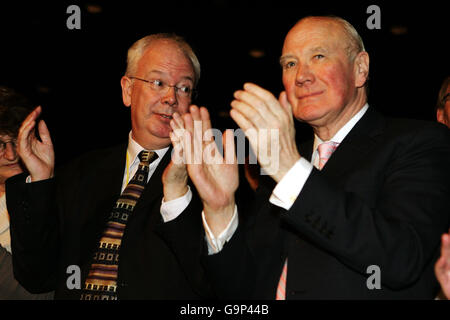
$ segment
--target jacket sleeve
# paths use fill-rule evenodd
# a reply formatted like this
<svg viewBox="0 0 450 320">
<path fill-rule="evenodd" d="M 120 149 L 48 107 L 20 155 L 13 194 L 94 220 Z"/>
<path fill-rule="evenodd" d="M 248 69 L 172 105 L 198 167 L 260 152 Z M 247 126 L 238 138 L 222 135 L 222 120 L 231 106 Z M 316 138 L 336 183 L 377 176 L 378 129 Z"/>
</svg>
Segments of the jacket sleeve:
<svg viewBox="0 0 450 320">
<path fill-rule="evenodd" d="M 57 257 L 59 245 L 58 232 L 58 219 L 55 198 L 55 179 L 50 179 L 32 183 L 26 183 L 26 174 L 21 174 L 10 178 L 6 182 L 6 193 L 7 207 L 10 217 L 11 244 L 12 248 L 14 276 L 22 286 L 32 293 L 41 293 L 54 290 L 56 283 Z"/>
</svg>

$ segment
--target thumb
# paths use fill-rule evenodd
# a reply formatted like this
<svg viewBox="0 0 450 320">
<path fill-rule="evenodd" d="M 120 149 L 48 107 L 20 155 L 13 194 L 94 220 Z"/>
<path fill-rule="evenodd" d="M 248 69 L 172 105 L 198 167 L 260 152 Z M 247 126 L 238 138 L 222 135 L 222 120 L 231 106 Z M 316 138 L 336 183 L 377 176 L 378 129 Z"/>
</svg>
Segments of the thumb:
<svg viewBox="0 0 450 320">
<path fill-rule="evenodd" d="M 43 143 L 48 145 L 52 145 L 51 136 L 50 138 L 50 133 L 46 124 L 44 120 L 40 120 L 38 125 L 38 129 L 39 135 Z"/>
<path fill-rule="evenodd" d="M 279 102 L 283 108 L 288 114 L 288 115 L 292 116 L 292 107 L 287 98 L 287 95 L 285 91 L 284 91 L 282 92 L 281 92 L 278 101 L 279 99 Z"/>
</svg>

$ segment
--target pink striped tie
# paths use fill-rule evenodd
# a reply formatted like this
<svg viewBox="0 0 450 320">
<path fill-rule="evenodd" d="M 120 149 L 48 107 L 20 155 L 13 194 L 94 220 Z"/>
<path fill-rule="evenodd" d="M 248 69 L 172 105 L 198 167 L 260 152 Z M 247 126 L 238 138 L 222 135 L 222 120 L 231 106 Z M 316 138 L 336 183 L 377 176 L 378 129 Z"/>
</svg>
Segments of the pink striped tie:
<svg viewBox="0 0 450 320">
<path fill-rule="evenodd" d="M 328 141 L 330 142 L 325 142 L 321 144 L 318 146 L 319 158 L 319 169 L 320 171 L 324 167 L 328 160 L 336 149 L 338 146 L 340 144 L 332 141 Z"/>
<path fill-rule="evenodd" d="M 336 149 L 340 143 L 330 141 L 321 144 L 318 146 L 319 158 L 319 171 L 323 168 L 328 160 Z M 276 296 L 276 300 L 286 300 L 286 291 L 287 269 L 287 258 L 283 267 L 281 276 L 278 284 Z"/>
<path fill-rule="evenodd" d="M 278 284 L 276 296 L 276 300 L 285 300 L 286 287 L 287 273 L 287 258 L 283 267 L 283 268 L 281 276 Z"/>
</svg>

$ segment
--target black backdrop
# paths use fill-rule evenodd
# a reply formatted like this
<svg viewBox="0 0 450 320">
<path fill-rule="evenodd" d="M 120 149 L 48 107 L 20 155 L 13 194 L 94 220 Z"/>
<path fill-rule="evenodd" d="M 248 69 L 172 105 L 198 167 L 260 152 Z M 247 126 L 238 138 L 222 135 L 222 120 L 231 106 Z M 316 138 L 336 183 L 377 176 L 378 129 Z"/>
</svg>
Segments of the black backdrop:
<svg viewBox="0 0 450 320">
<path fill-rule="evenodd" d="M 228 116 L 233 92 L 247 81 L 252 81 L 270 90 L 277 95 L 282 90 L 280 69 L 278 61 L 284 37 L 291 26 L 303 16 L 314 14 L 332 14 L 341 16 L 353 24 L 361 34 L 371 58 L 369 103 L 387 115 L 434 120 L 434 107 L 441 82 L 449 72 L 448 38 L 449 22 L 448 7 L 444 1 L 401 2 L 367 1 L 350 2 L 338 1 L 232 1 L 218 0 L 201 2 L 192 0 L 178 1 L 75 1 L 67 1 L 30 3 L 17 1 L 12 4 L 0 3 L 0 84 L 13 87 L 31 97 L 35 103 L 43 105 L 43 117 L 49 125 L 57 154 L 57 162 L 61 163 L 90 149 L 112 145 L 125 140 L 130 129 L 129 109 L 124 107 L 121 99 L 120 78 L 124 73 L 127 49 L 138 38 L 154 32 L 175 32 L 185 37 L 194 47 L 199 57 L 202 67 L 197 103 L 212 109 L 215 128 L 236 127 Z M 69 30 L 66 26 L 67 6 L 77 4 L 81 10 L 81 30 Z M 368 17 L 367 6 L 377 4 L 381 10 L 381 30 L 369 30 L 366 25 Z M 253 51 L 259 52 L 263 57 L 256 58 L 249 55 Z"/>
</svg>

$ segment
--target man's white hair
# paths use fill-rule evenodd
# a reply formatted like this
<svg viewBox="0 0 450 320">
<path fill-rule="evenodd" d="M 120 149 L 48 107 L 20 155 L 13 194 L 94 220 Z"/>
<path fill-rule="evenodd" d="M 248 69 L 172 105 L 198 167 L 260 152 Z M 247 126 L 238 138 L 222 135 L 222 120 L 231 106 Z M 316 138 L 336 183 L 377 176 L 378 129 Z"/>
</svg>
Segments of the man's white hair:
<svg viewBox="0 0 450 320">
<path fill-rule="evenodd" d="M 145 51 L 154 41 L 159 40 L 167 40 L 171 41 L 179 47 L 179 48 L 186 56 L 190 61 L 194 70 L 194 85 L 196 86 L 200 78 L 200 64 L 198 59 L 190 45 L 185 41 L 182 37 L 175 34 L 167 33 L 160 33 L 156 34 L 153 34 L 142 38 L 136 41 L 129 49 L 127 55 L 127 66 L 125 74 L 127 76 L 134 76 L 137 70 L 138 63 Z"/>
<path fill-rule="evenodd" d="M 334 16 L 309 16 L 301 19 L 296 23 L 299 23 L 304 20 L 313 19 L 325 19 L 333 21 L 341 25 L 345 34 L 347 37 L 348 43 L 347 52 L 350 59 L 352 61 L 355 59 L 358 53 L 366 51 L 363 41 L 361 37 L 355 28 L 349 22 L 344 19 L 340 17 Z"/>
</svg>

